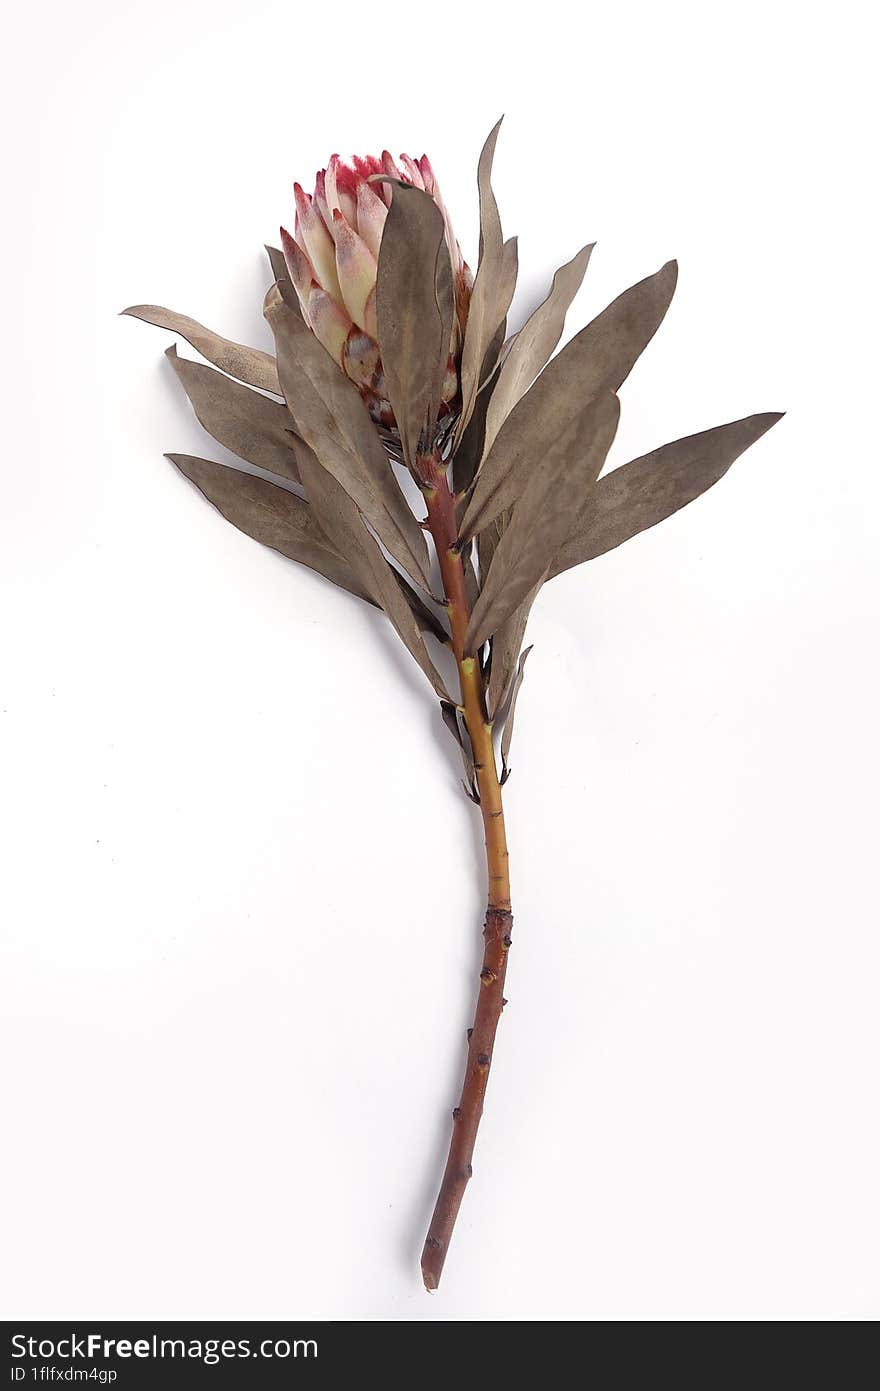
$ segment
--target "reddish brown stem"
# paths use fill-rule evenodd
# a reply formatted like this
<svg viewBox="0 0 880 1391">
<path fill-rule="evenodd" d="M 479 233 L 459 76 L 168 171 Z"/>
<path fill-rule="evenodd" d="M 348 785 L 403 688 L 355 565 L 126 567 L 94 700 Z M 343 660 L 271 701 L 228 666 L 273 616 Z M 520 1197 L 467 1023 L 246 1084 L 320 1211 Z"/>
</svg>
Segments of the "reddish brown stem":
<svg viewBox="0 0 880 1391">
<path fill-rule="evenodd" d="M 474 1024 L 468 1035 L 468 1057 L 460 1101 L 453 1113 L 453 1131 L 447 1162 L 422 1255 L 422 1275 L 428 1291 L 437 1288 L 466 1185 L 472 1173 L 472 1160 L 492 1059 L 498 1022 L 504 1005 L 503 989 L 512 925 L 508 863 L 502 799 L 480 665 L 475 655 L 464 650 L 469 613 L 463 567 L 459 548 L 454 496 L 449 491 L 445 468 L 435 459 L 423 476 L 431 477 L 424 489 L 428 510 L 428 523 L 436 545 L 450 619 L 453 649 L 458 663 L 462 702 L 460 707 L 470 737 L 485 833 L 488 877 L 488 904 L 484 928 L 484 952 Z"/>
</svg>

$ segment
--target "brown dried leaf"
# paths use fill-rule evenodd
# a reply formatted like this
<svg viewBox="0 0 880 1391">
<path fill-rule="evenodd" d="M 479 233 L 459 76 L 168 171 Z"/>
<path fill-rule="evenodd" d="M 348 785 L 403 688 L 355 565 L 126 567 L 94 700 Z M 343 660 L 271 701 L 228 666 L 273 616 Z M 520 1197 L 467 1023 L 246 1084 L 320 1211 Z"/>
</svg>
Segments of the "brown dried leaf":
<svg viewBox="0 0 880 1391">
<path fill-rule="evenodd" d="M 525 664 L 532 649 L 531 645 L 523 651 L 517 664 L 515 674 L 505 704 L 501 717 L 503 724 L 503 731 L 501 741 L 502 764 L 505 782 L 508 771 L 508 758 L 512 741 L 517 699 L 523 682 Z"/>
<path fill-rule="evenodd" d="M 567 312 L 582 283 L 593 247 L 590 243 L 556 272 L 547 298 L 532 314 L 517 334 L 500 369 L 487 414 L 484 445 L 484 452 L 488 451 L 507 416 L 531 385 L 554 351 L 562 334 Z"/>
<path fill-rule="evenodd" d="M 484 582 L 489 570 L 496 549 L 511 520 L 513 510 L 507 510 L 499 515 L 481 531 L 476 540 L 481 586 Z"/>
<path fill-rule="evenodd" d="M 610 550 L 676 512 L 720 480 L 734 461 L 781 418 L 781 413 L 757 414 L 672 442 L 601 477 L 591 491 L 587 507 L 582 512 L 574 535 L 563 545 L 550 570 L 549 578 Z"/>
<path fill-rule="evenodd" d="M 429 633 L 443 646 L 450 646 L 450 634 L 436 614 L 431 610 L 418 593 L 402 574 L 385 560 L 388 569 L 408 603 L 420 631 L 424 633 Z"/>
<path fill-rule="evenodd" d="M 495 370 L 505 341 L 506 317 L 499 326 L 485 357 L 480 376 L 481 385 L 477 393 L 471 417 L 453 454 L 452 463 L 454 491 L 462 494 L 470 487 L 483 454 L 487 413 L 499 375 Z"/>
<path fill-rule="evenodd" d="M 517 238 L 513 238 L 504 244 L 497 266 L 483 259 L 478 270 L 471 297 L 460 369 L 462 401 L 461 412 L 454 436 L 457 447 L 474 411 L 482 375 L 478 369 L 500 326 L 504 323 L 513 298 L 518 268 Z"/>
<path fill-rule="evenodd" d="M 582 505 L 582 499 L 600 471 L 616 431 L 620 405 L 614 393 L 605 392 L 585 406 L 555 437 L 550 436 L 542 456 L 537 458 L 509 524 L 499 542 L 481 586 L 481 594 L 473 610 L 465 638 L 466 651 L 475 652 L 521 604 L 532 589 L 541 583 L 572 530 L 572 516 Z"/>
<path fill-rule="evenodd" d="M 395 478 L 373 423 L 355 385 L 348 379 L 276 286 L 267 297 L 265 313 L 276 339 L 279 376 L 287 404 L 299 432 L 317 456 L 324 468 L 340 483 L 395 559 L 430 590 L 429 558 L 424 535 Z"/>
<path fill-rule="evenodd" d="M 366 526 L 358 507 L 342 485 L 311 451 L 306 451 L 301 462 L 304 488 L 321 525 L 335 550 L 344 555 L 361 580 L 381 605 L 401 639 L 442 700 L 450 701 L 450 697 L 438 672 L 428 654 L 419 625 L 380 548 Z"/>
<path fill-rule="evenodd" d="M 487 701 L 490 717 L 496 718 L 496 713 L 503 708 L 510 691 L 532 606 L 543 583 L 539 581 L 496 631 L 491 640 L 491 663 L 487 693 Z"/>
<path fill-rule="evenodd" d="M 658 328 L 671 299 L 677 275 L 676 262 L 668 262 L 660 271 L 627 290 L 573 338 L 548 365 L 507 417 L 483 463 L 462 522 L 462 535 L 471 536 L 516 502 L 547 442 L 590 401 L 605 390 L 617 390 Z"/>
<path fill-rule="evenodd" d="M 500 119 L 487 138 L 479 159 L 477 180 L 480 200 L 480 257 L 470 301 L 460 370 L 462 405 L 455 433 L 456 445 L 461 441 L 473 410 L 486 354 L 499 325 L 506 317 L 513 295 L 517 272 L 515 238 L 504 245 L 497 205 L 491 185 L 491 172 Z"/>
<path fill-rule="evenodd" d="M 295 482 L 299 481 L 296 451 L 297 442 L 291 417 L 285 406 L 234 381 L 212 368 L 178 356 L 176 346 L 172 345 L 165 352 L 183 386 L 201 424 L 218 442 L 244 460 Z"/>
<path fill-rule="evenodd" d="M 472 609 L 480 594 L 480 587 L 474 565 L 473 547 L 469 541 L 461 550 L 461 566 L 464 577 L 464 591 L 469 609 Z"/>
<path fill-rule="evenodd" d="M 375 606 L 381 607 L 345 558 L 339 556 L 319 524 L 312 508 L 303 498 L 278 485 L 235 468 L 192 456 L 168 454 L 169 459 L 237 529 L 291 559 L 307 566 L 339 586 Z M 449 637 L 442 625 L 400 573 L 388 564 L 388 570 L 398 584 L 421 630 L 433 634 L 441 643 L 448 644 Z M 308 447 L 299 442 L 303 451 Z"/>
<path fill-rule="evenodd" d="M 400 433 L 405 460 L 412 466 L 422 440 L 432 440 L 448 364 L 455 309 L 450 258 L 445 237 L 445 223 L 439 208 L 429 195 L 413 187 L 397 185 L 385 224 L 379 254 L 376 293 L 379 344 L 388 395 Z"/>
<path fill-rule="evenodd" d="M 514 675 L 531 609 L 543 582 L 538 582 L 491 637 L 491 652 L 487 690 L 487 702 L 490 718 L 495 719 L 503 706 Z M 506 511 L 493 520 L 476 538 L 481 577 L 488 573 L 495 550 L 511 520 L 512 511 Z"/>
<path fill-rule="evenodd" d="M 487 137 L 478 160 L 477 179 L 479 199 L 480 230 L 479 237 L 479 260 L 483 259 L 486 254 L 493 256 L 500 253 L 503 237 L 499 212 L 491 183 L 491 175 L 498 135 L 504 118 L 501 116 Z"/>
<path fill-rule="evenodd" d="M 275 360 L 270 354 L 233 342 L 213 332 L 190 317 L 153 305 L 137 305 L 126 309 L 121 313 L 180 334 L 204 357 L 225 373 L 250 386 L 281 395 Z"/>
<path fill-rule="evenodd" d="M 274 282 L 289 281 L 289 274 L 283 253 L 280 248 L 266 245 L 265 249 L 269 260 Z"/>
<path fill-rule="evenodd" d="M 441 700 L 441 713 L 444 723 L 458 745 L 461 752 L 467 783 L 472 786 L 476 783 L 476 770 L 472 751 L 466 729 L 462 730 L 458 709 L 454 703 Z"/>
<path fill-rule="evenodd" d="M 372 595 L 348 563 L 337 554 L 319 524 L 313 510 L 306 501 L 290 491 L 259 477 L 201 458 L 180 454 L 168 454 L 168 458 L 235 527 L 290 559 L 307 566 L 358 597 L 374 602 Z"/>
</svg>

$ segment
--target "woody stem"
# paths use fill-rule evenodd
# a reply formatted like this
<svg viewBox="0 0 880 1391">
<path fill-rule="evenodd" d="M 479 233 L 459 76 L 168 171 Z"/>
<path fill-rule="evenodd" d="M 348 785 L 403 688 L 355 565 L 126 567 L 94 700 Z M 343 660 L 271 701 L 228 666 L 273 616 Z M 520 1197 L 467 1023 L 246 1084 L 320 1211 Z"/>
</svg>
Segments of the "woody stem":
<svg viewBox="0 0 880 1391">
<path fill-rule="evenodd" d="M 422 1275 L 428 1291 L 438 1286 L 452 1233 L 472 1167 L 472 1160 L 492 1059 L 497 1027 L 504 1004 L 503 989 L 512 926 L 508 858 L 502 802 L 482 674 L 477 656 L 464 650 L 469 610 L 462 559 L 459 551 L 455 499 L 449 489 L 445 468 L 436 458 L 431 462 L 430 481 L 423 489 L 428 511 L 428 524 L 436 545 L 450 620 L 453 649 L 458 667 L 462 712 L 471 743 L 485 836 L 488 880 L 488 902 L 484 928 L 484 952 L 473 1027 L 468 1032 L 468 1056 L 460 1100 L 453 1113 L 453 1131 L 445 1170 L 422 1254 Z"/>
</svg>

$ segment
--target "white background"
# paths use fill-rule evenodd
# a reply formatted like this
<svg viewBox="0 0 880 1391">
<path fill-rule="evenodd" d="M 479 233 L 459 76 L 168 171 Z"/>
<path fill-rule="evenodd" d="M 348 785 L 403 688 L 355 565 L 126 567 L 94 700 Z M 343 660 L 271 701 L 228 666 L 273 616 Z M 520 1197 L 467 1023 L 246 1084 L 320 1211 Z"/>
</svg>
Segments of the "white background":
<svg viewBox="0 0 880 1391">
<path fill-rule="evenodd" d="M 4 1239 L 4 1316 L 427 1319 L 866 1319 L 880 1314 L 877 1079 L 878 483 L 876 396 L 877 258 L 868 5 L 621 3 L 612 7 L 324 6 L 207 0 L 49 2 L 16 13 L 0 87 L 5 145 L 2 560 Z M 534 615 L 508 798 L 518 935 L 476 1167 L 439 1294 L 422 1292 L 417 1262 L 458 1092 L 478 958 L 483 889 L 478 827 L 429 689 L 378 615 L 231 529 L 161 457 L 169 449 L 232 461 L 202 433 L 161 355 L 169 336 L 115 314 L 130 302 L 162 302 L 237 338 L 269 346 L 260 307 L 268 279 L 261 248 L 292 215 L 292 191 L 336 150 L 429 150 L 467 252 L 475 256 L 477 150 L 503 109 L 495 182 L 507 231 L 520 233 L 520 317 L 578 245 L 599 241 L 567 332 L 673 254 L 681 260 L 680 286 L 666 323 L 625 388 L 614 465 L 669 439 L 759 410 L 789 412 L 714 491 L 660 528 L 546 588 Z"/>
</svg>

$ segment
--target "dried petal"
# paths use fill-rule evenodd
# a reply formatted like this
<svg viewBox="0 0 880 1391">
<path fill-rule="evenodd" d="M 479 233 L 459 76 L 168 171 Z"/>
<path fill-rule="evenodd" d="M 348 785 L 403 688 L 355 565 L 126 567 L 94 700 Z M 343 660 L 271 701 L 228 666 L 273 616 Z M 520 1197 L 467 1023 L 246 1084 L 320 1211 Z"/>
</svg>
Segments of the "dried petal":
<svg viewBox="0 0 880 1391">
<path fill-rule="evenodd" d="M 312 329 L 319 341 L 339 366 L 343 366 L 345 345 L 352 328 L 351 320 L 343 309 L 323 290 L 315 286 L 310 293 L 307 308 L 307 316 Z"/>
<path fill-rule="evenodd" d="M 291 281 L 296 291 L 303 311 L 308 315 L 309 300 L 312 287 L 317 281 L 314 267 L 308 257 L 290 233 L 282 225 L 280 232 L 283 253 L 286 267 Z"/>
<path fill-rule="evenodd" d="M 376 283 L 377 269 L 376 259 L 359 236 L 349 225 L 338 208 L 333 211 L 333 222 L 336 241 L 336 259 L 338 279 L 341 289 L 342 300 L 353 322 L 361 328 L 366 329 L 366 304 Z"/>
<path fill-rule="evenodd" d="M 425 189 L 424 181 L 420 170 L 415 160 L 407 154 L 401 154 L 400 161 L 404 168 L 405 174 L 413 186 L 422 191 Z"/>
<path fill-rule="evenodd" d="M 374 186 L 365 182 L 360 182 L 357 191 L 357 230 L 368 249 L 377 261 L 384 227 L 388 212 L 386 205 L 376 192 Z"/>
<path fill-rule="evenodd" d="M 314 200 L 307 195 L 297 182 L 294 188 L 299 226 L 304 248 L 314 268 L 318 283 L 333 297 L 341 302 L 341 292 L 336 267 L 336 253 L 334 240 Z"/>
<path fill-rule="evenodd" d="M 325 175 L 325 197 L 331 219 L 338 210 L 351 229 L 357 228 L 357 206 L 355 192 L 355 178 L 353 172 L 342 163 L 338 155 L 334 154 L 330 159 Z M 331 232 L 336 236 L 335 230 L 331 225 Z"/>
</svg>

